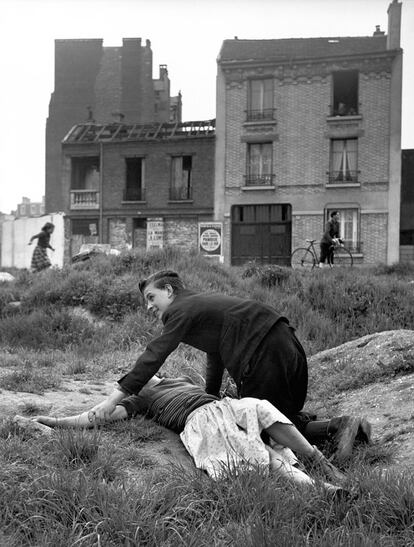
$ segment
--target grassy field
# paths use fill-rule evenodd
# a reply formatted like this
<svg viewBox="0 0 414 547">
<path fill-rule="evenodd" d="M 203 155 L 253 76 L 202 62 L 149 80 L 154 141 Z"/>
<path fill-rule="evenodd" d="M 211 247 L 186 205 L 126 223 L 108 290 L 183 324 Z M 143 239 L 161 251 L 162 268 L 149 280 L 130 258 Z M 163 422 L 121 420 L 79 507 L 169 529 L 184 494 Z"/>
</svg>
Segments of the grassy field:
<svg viewBox="0 0 414 547">
<path fill-rule="evenodd" d="M 96 431 L 82 432 L 60 431 L 51 439 L 38 439 L 17 428 L 8 418 L 0 422 L 0 546 L 128 546 L 143 545 L 166 546 L 260 545 L 277 546 L 406 546 L 414 544 L 414 492 L 412 475 L 377 472 L 374 463 L 385 456 L 377 446 L 358 451 L 348 467 L 350 485 L 360 494 L 353 502 L 333 503 L 323 491 L 299 490 L 261 471 L 240 473 L 215 483 L 200 473 L 175 466 L 160 469 L 147 458 L 144 447 L 160 438 L 160 429 L 142 419 Z M 26 272 L 12 272 L 17 280 L 0 285 L 0 389 L 38 393 L 57 388 L 65 377 L 82 379 L 122 375 L 160 327 L 146 314 L 138 289 L 137 279 L 166 266 L 179 271 L 187 285 L 199 291 L 215 291 L 254 298 L 271 304 L 288 317 L 309 355 L 370 333 L 388 329 L 414 329 L 414 265 L 343 270 L 319 270 L 306 275 L 286 268 L 250 265 L 245 268 L 228 268 L 206 261 L 195 254 L 182 254 L 169 249 L 149 254 L 127 254 L 116 257 L 102 257 L 59 271 L 53 270 L 34 276 Z M 161 371 L 168 375 L 187 374 L 201 383 L 204 371 L 204 357 L 196 350 L 182 346 L 170 357 Z M 334 380 L 339 389 L 348 389 L 349 380 L 338 371 Z M 368 381 L 366 369 L 352 379 L 352 388 Z M 27 415 L 36 414 L 37 408 L 26 408 Z M 131 480 L 131 470 L 138 476 L 146 480 Z"/>
</svg>

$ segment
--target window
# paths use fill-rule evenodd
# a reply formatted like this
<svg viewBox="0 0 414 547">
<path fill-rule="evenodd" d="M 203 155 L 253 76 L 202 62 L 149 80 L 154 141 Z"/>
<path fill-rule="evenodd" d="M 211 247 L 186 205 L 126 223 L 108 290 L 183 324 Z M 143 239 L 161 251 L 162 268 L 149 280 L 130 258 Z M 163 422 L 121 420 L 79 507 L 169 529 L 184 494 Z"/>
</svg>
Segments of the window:
<svg viewBox="0 0 414 547">
<path fill-rule="evenodd" d="M 358 71 L 354 70 L 348 71 L 340 71 L 332 73 L 333 81 L 333 100 L 332 115 L 337 116 L 341 116 L 358 115 Z"/>
<path fill-rule="evenodd" d="M 192 155 L 186 155 L 184 156 L 172 157 L 172 172 L 170 194 L 170 200 L 192 200 Z"/>
<path fill-rule="evenodd" d="M 260 143 L 256 144 L 248 144 L 247 163 L 246 185 L 272 185 L 274 176 L 272 173 L 272 143 Z"/>
<path fill-rule="evenodd" d="M 26 209 L 25 204 L 21 204 L 19 205 L 20 211 L 20 215 L 23 216 L 26 214 Z"/>
<path fill-rule="evenodd" d="M 247 119 L 248 121 L 263 120 L 273 120 L 273 80 L 268 78 L 269 79 L 251 80 L 249 83 L 248 106 Z"/>
<path fill-rule="evenodd" d="M 354 138 L 352 139 L 331 139 L 331 146 L 329 180 L 330 183 L 358 183 L 357 159 L 358 139 Z"/>
<path fill-rule="evenodd" d="M 334 208 L 330 208 L 325 210 L 325 222 L 330 219 L 330 213 L 335 210 L 339 211 L 340 219 L 339 217 L 340 229 L 340 238 L 344 241 L 344 245 L 351 251 L 356 252 L 360 252 L 359 229 L 359 208 L 342 208 L 336 207 Z"/>
<path fill-rule="evenodd" d="M 99 190 L 99 157 L 73 157 L 71 160 L 71 190 Z"/>
<path fill-rule="evenodd" d="M 126 166 L 126 184 L 123 201 L 145 201 L 144 174 L 144 158 L 125 158 Z"/>
<path fill-rule="evenodd" d="M 94 236 L 98 236 L 98 219 L 71 219 L 71 225 L 72 235 Z"/>
</svg>

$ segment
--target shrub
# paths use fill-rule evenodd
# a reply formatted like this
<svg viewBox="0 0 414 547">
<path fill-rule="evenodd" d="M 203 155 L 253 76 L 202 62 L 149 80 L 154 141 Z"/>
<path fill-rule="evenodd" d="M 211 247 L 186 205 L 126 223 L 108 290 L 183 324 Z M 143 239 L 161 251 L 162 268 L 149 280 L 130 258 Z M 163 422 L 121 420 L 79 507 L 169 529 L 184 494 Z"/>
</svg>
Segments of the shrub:
<svg viewBox="0 0 414 547">
<path fill-rule="evenodd" d="M 64 348 L 71 344 L 76 344 L 84 340 L 94 336 L 95 329 L 86 319 L 74 316 L 67 311 L 54 308 L 50 306 L 38 309 L 27 314 L 20 314 L 16 316 L 4 318 L 0 321 L 0 343 L 6 345 L 36 349 L 51 348 Z"/>
<path fill-rule="evenodd" d="M 30 393 L 43 394 L 45 390 L 56 388 L 58 388 L 60 384 L 60 380 L 55 375 L 51 375 L 50 372 L 43 372 L 33 368 L 31 365 L 27 365 L 21 370 L 17 370 L 4 375 L 0 379 L 0 386 L 4 389 L 12 391 L 25 392 Z"/>
</svg>

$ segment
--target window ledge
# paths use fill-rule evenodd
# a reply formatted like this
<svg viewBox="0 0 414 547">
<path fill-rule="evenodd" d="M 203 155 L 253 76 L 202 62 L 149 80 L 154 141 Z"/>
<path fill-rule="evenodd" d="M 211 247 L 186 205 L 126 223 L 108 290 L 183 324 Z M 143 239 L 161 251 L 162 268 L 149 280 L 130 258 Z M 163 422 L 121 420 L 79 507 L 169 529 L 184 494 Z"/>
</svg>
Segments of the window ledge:
<svg viewBox="0 0 414 547">
<path fill-rule="evenodd" d="M 248 126 L 267 125 L 274 125 L 278 122 L 274 119 L 263 119 L 259 120 L 251 120 L 245 121 L 243 122 L 243 126 Z"/>
<path fill-rule="evenodd" d="M 146 200 L 122 200 L 121 203 L 123 205 L 133 204 L 131 205 L 139 204 L 145 204 L 147 203 Z"/>
<path fill-rule="evenodd" d="M 275 190 L 277 186 L 273 185 L 252 185 L 250 186 L 242 186 L 241 189 L 243 191 L 268 190 Z"/>
<path fill-rule="evenodd" d="M 192 199 L 184 199 L 180 200 L 168 200 L 168 203 L 171 204 L 181 204 L 183 203 L 190 204 L 194 203 L 194 200 Z"/>
<path fill-rule="evenodd" d="M 337 122 L 342 120 L 347 121 L 362 120 L 362 115 L 355 115 L 343 116 L 335 115 L 337 116 L 329 115 L 326 118 L 328 122 L 333 121 Z"/>
<path fill-rule="evenodd" d="M 343 183 L 326 183 L 325 186 L 327 188 L 345 188 L 356 187 L 360 187 L 361 185 L 360 183 L 356 183 L 347 182 Z"/>
</svg>

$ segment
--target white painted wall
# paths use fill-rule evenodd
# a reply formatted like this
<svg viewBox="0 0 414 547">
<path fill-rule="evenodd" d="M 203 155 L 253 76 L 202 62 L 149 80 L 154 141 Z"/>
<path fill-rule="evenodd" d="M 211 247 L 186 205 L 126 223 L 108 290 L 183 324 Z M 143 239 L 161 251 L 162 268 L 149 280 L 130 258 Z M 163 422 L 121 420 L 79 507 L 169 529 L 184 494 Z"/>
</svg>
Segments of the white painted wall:
<svg viewBox="0 0 414 547">
<path fill-rule="evenodd" d="M 47 250 L 49 258 L 53 266 L 61 268 L 63 266 L 64 250 L 64 213 L 56 213 L 34 218 L 25 217 L 4 222 L 2 230 L 1 261 L 1 267 L 30 268 L 31 259 L 33 251 L 37 243 L 37 240 L 33 240 L 32 245 L 28 245 L 30 238 L 40 232 L 43 225 L 47 222 L 51 222 L 55 225 L 55 229 L 51 237 L 50 244 L 56 251 Z"/>
</svg>

